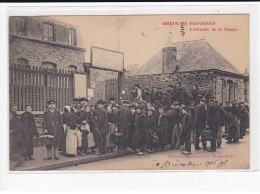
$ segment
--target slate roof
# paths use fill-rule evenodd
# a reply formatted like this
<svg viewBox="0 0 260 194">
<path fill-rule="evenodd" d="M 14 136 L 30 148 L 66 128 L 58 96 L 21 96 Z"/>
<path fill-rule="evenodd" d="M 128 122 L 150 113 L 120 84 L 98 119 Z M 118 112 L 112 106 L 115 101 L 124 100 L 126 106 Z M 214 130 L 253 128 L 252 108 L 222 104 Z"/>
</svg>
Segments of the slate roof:
<svg viewBox="0 0 260 194">
<path fill-rule="evenodd" d="M 217 51 L 205 40 L 201 38 L 201 40 L 190 41 L 177 43 L 174 43 L 170 46 L 176 47 L 178 61 L 177 59 L 175 64 L 179 66 L 178 72 L 192 71 L 197 70 L 204 70 L 215 69 L 229 72 L 237 74 L 242 74 L 234 66 Z M 140 75 L 153 74 L 157 74 L 162 73 L 162 49 L 156 54 L 142 66 L 139 69 L 137 74 Z"/>
</svg>

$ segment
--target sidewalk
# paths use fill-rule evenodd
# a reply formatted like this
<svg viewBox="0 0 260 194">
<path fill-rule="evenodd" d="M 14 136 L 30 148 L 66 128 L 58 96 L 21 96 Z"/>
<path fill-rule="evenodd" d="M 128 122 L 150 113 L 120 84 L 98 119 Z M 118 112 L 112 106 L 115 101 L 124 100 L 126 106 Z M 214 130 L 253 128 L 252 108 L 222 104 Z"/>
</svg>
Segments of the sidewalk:
<svg viewBox="0 0 260 194">
<path fill-rule="evenodd" d="M 15 161 L 11 161 L 10 164 L 10 170 L 13 171 L 35 171 L 52 170 L 60 168 L 69 167 L 77 165 L 84 164 L 101 160 L 109 159 L 128 155 L 130 154 L 124 153 L 118 153 L 115 151 L 114 153 L 110 153 L 102 155 L 89 154 L 85 156 L 67 157 L 64 156 L 60 154 L 60 160 L 53 159 L 51 160 L 43 160 L 43 159 L 46 155 L 46 148 L 45 146 L 41 146 L 39 147 L 35 147 L 34 150 L 34 160 L 28 161 L 24 161 L 24 163 L 20 166 L 22 167 L 14 167 L 16 163 Z"/>
</svg>

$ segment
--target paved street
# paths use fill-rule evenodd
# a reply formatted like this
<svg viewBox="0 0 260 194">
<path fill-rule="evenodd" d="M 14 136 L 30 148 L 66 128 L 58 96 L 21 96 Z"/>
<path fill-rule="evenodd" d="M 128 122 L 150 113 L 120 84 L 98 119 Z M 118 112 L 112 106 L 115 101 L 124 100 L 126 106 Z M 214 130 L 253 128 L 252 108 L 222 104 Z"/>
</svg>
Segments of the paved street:
<svg viewBox="0 0 260 194">
<path fill-rule="evenodd" d="M 129 170 L 171 170 L 190 170 L 215 169 L 219 170 L 238 169 L 248 169 L 250 156 L 249 151 L 249 132 L 239 143 L 233 144 L 226 144 L 224 138 L 222 148 L 217 149 L 217 152 L 211 153 L 203 151 L 195 151 L 193 146 L 192 149 L 192 155 L 186 156 L 182 155 L 179 150 L 159 152 L 144 155 L 144 156 L 131 155 L 118 158 L 105 160 L 61 169 L 62 170 L 78 171 L 79 170 L 118 170 L 122 169 Z"/>
</svg>

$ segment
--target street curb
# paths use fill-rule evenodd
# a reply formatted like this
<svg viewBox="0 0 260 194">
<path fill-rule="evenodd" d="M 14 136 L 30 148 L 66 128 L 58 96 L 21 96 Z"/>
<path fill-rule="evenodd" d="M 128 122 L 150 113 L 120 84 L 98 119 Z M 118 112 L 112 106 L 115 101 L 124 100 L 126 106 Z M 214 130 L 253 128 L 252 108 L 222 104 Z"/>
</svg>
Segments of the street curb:
<svg viewBox="0 0 260 194">
<path fill-rule="evenodd" d="M 61 168 L 70 167 L 78 165 L 83 164 L 100 161 L 101 160 L 105 160 L 120 157 L 130 155 L 132 155 L 132 153 L 108 153 L 110 154 L 98 155 L 93 155 L 89 156 L 86 158 L 82 158 L 78 157 L 77 159 L 73 159 L 68 161 L 57 161 L 57 163 L 53 164 L 48 164 L 40 166 L 34 167 L 26 167 L 15 170 L 18 171 L 34 171 L 53 170 Z"/>
</svg>

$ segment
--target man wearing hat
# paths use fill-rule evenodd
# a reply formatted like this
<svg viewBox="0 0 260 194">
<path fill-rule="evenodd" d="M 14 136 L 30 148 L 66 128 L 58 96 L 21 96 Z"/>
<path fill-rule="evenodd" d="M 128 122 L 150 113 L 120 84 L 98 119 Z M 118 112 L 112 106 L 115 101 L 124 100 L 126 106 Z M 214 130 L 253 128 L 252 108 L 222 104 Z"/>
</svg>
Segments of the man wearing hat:
<svg viewBox="0 0 260 194">
<path fill-rule="evenodd" d="M 194 107 L 194 121 L 195 139 L 195 150 L 201 150 L 202 148 L 200 147 L 199 146 L 199 139 L 201 135 L 202 130 L 204 130 L 206 126 L 206 120 L 207 116 L 206 111 L 206 100 L 205 98 L 201 98 L 200 101 L 200 103 Z M 206 143 L 203 139 L 202 140 L 203 150 L 207 150 Z"/>
<path fill-rule="evenodd" d="M 134 149 L 138 148 L 141 150 L 138 153 L 138 155 L 144 155 L 145 147 L 147 140 L 147 120 L 146 116 L 142 113 L 142 108 L 143 107 L 140 106 L 136 107 L 136 112 L 134 125 L 135 129 L 134 134 L 135 134 L 134 136 L 135 142 Z"/>
<path fill-rule="evenodd" d="M 47 151 L 47 157 L 43 158 L 46 160 L 48 160 L 52 159 L 52 157 L 53 153 L 55 158 L 55 159 L 59 160 L 58 148 L 60 141 L 60 135 L 63 129 L 63 123 L 62 116 L 58 110 L 56 108 L 56 103 L 54 100 L 50 100 L 48 103 L 48 107 L 46 111 L 44 112 L 42 125 L 44 130 L 47 135 L 51 135 L 54 136 L 54 141 L 53 139 L 52 145 L 46 145 Z M 54 153 L 53 152 L 54 149 Z"/>
<path fill-rule="evenodd" d="M 186 106 L 185 106 L 183 107 L 182 108 L 182 114 L 184 115 L 182 121 L 182 133 L 180 139 L 180 144 L 183 145 L 185 144 L 185 146 L 183 150 L 182 149 L 182 154 L 187 155 L 191 154 L 191 137 L 193 126 L 193 119 L 190 112 Z"/>
<path fill-rule="evenodd" d="M 130 147 L 131 147 L 130 143 L 129 134 L 130 136 L 131 122 L 131 112 L 129 108 L 128 109 L 129 103 L 129 102 L 125 100 L 126 101 L 122 101 L 122 107 L 118 112 L 117 117 L 118 115 L 118 132 L 122 134 L 123 135 L 123 139 L 122 146 L 121 144 L 118 148 L 118 152 L 121 152 L 121 150 L 131 150 Z"/>
<path fill-rule="evenodd" d="M 213 133 L 213 139 L 210 141 L 211 147 L 208 151 L 209 152 L 215 152 L 216 150 L 216 143 L 217 135 L 219 131 L 221 122 L 220 117 L 221 113 L 219 105 L 215 102 L 215 97 L 209 97 L 209 103 L 207 113 L 207 118 L 206 123 L 209 128 Z"/>
<path fill-rule="evenodd" d="M 96 112 L 97 119 L 96 124 L 96 126 L 100 133 L 102 137 L 102 143 L 99 148 L 99 152 L 102 154 L 105 154 L 106 152 L 106 137 L 108 133 L 108 113 L 106 109 L 104 107 L 105 102 L 102 100 L 100 100 L 97 102 L 98 108 Z"/>
</svg>

